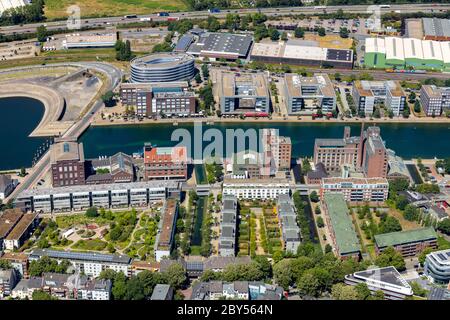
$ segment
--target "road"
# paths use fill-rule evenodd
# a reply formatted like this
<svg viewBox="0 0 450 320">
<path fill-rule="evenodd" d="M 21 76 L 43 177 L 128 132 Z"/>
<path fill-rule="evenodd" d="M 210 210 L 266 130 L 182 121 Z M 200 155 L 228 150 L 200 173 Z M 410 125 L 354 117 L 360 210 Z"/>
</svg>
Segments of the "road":
<svg viewBox="0 0 450 320">
<path fill-rule="evenodd" d="M 93 69 L 104 74 L 108 77 L 108 85 L 107 90 L 112 90 L 119 85 L 122 75 L 122 71 L 111 65 L 97 62 L 79 62 L 75 63 L 65 63 L 49 64 L 45 67 L 64 66 L 77 66 L 83 68 Z M 41 178 L 44 175 L 50 170 L 50 157 L 49 152 L 46 152 L 30 171 L 21 184 L 19 184 L 13 192 L 9 196 L 6 200 L 14 199 L 23 191 L 36 184 Z M 72 125 L 63 135 L 64 138 L 78 138 L 90 124 L 94 118 L 95 113 L 98 112 L 103 105 L 103 103 L 99 98 L 92 106 L 81 119 Z M 42 68 L 42 64 L 34 67 Z"/>
<path fill-rule="evenodd" d="M 234 9 L 224 10 L 219 13 L 210 14 L 208 11 L 200 11 L 171 13 L 170 16 L 173 17 L 188 19 L 197 19 L 206 18 L 212 14 L 218 18 L 223 18 L 229 13 L 235 13 L 241 15 L 260 12 L 268 16 L 278 16 L 294 14 L 303 14 L 332 13 L 336 12 L 340 9 L 347 13 L 367 13 L 368 5 L 355 5 L 353 6 L 328 6 L 325 10 L 321 9 L 315 9 L 314 6 L 294 7 L 264 8 Z M 114 17 L 94 18 L 91 19 L 87 18 L 81 20 L 81 27 L 91 28 L 96 27 L 114 26 L 118 24 L 138 22 L 143 18 L 149 18 L 155 21 L 166 21 L 168 17 L 160 17 L 155 13 L 150 15 L 140 15 L 135 18 Z M 387 13 L 393 11 L 399 11 L 402 13 L 408 13 L 425 12 L 429 13 L 450 10 L 450 4 L 434 3 L 436 4 L 392 4 L 390 8 L 381 9 L 381 13 Z M 67 20 L 57 21 L 29 24 L 18 26 L 6 26 L 0 28 L 0 33 L 4 34 L 23 33 L 35 32 L 38 26 L 45 24 L 48 30 L 67 29 Z"/>
</svg>

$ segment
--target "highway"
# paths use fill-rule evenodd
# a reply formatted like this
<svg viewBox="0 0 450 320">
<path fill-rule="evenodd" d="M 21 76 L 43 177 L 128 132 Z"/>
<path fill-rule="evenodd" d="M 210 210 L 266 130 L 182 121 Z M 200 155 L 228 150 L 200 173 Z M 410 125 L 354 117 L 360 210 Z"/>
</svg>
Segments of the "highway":
<svg viewBox="0 0 450 320">
<path fill-rule="evenodd" d="M 118 86 L 122 77 L 122 71 L 112 65 L 96 62 L 78 62 L 74 63 L 59 63 L 46 65 L 46 67 L 65 66 L 75 66 L 83 68 L 93 69 L 104 74 L 108 77 L 108 84 L 107 91 L 112 90 Z M 14 199 L 23 191 L 36 184 L 42 177 L 46 173 L 50 170 L 50 155 L 47 151 L 42 157 L 28 173 L 28 174 L 24 179 L 9 196 L 6 200 Z M 99 98 L 86 113 L 85 115 L 63 134 L 63 138 L 78 138 L 90 124 L 93 119 L 96 112 L 98 112 L 103 105 L 103 103 Z M 43 68 L 41 64 L 35 67 Z"/>
<path fill-rule="evenodd" d="M 347 13 L 368 13 L 367 9 L 369 5 L 356 5 L 352 6 L 329 6 L 324 9 L 317 9 L 313 6 L 295 7 L 263 8 L 235 9 L 224 10 L 218 13 L 211 14 L 207 11 L 198 11 L 170 13 L 170 17 L 189 19 L 195 19 L 206 18 L 211 15 L 219 18 L 223 18 L 229 13 L 235 13 L 241 15 L 260 12 L 268 16 L 278 16 L 294 14 L 335 13 L 340 9 Z M 140 22 L 142 18 L 149 18 L 155 21 L 166 21 L 168 17 L 160 17 L 155 13 L 150 15 L 140 15 L 135 18 L 114 17 L 94 18 L 86 18 L 81 20 L 81 27 L 85 27 L 89 28 L 114 26 L 118 24 Z M 402 13 L 407 13 L 424 12 L 428 13 L 445 11 L 450 10 L 450 4 L 434 3 L 436 4 L 393 4 L 388 8 L 382 8 L 380 13 L 385 13 L 399 11 Z M 7 35 L 15 33 L 26 33 L 35 32 L 38 26 L 45 24 L 48 30 L 67 29 L 67 21 L 57 21 L 37 23 L 22 25 L 0 27 L 0 33 Z"/>
</svg>

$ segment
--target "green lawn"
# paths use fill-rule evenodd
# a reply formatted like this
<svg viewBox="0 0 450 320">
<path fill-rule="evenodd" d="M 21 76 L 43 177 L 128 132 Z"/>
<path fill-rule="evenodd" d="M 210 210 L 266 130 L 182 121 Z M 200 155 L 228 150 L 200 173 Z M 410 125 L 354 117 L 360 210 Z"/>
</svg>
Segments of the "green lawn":
<svg viewBox="0 0 450 320">
<path fill-rule="evenodd" d="M 68 15 L 66 11 L 69 6 L 76 5 L 80 7 L 81 15 L 83 17 L 116 16 L 120 16 L 128 14 L 143 14 L 154 13 L 160 11 L 180 11 L 187 10 L 187 4 L 182 0 L 170 0 L 166 1 L 150 0 L 45 0 L 45 16 L 49 19 L 59 19 L 67 17 Z"/>
<path fill-rule="evenodd" d="M 102 251 L 106 248 L 107 244 L 107 243 L 99 239 L 92 239 L 90 240 L 80 240 L 73 245 L 72 248 L 77 249 L 92 251 Z"/>
</svg>

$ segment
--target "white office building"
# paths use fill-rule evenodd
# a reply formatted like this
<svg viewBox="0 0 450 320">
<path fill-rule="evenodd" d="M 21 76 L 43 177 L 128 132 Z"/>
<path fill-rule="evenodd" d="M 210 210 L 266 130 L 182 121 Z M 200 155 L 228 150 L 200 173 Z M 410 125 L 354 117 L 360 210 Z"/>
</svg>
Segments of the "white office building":
<svg viewBox="0 0 450 320">
<path fill-rule="evenodd" d="M 443 250 L 430 253 L 426 257 L 424 271 L 428 276 L 432 278 L 434 282 L 439 283 L 449 283 L 450 279 L 450 249 L 446 249 L 448 250 Z"/>
<path fill-rule="evenodd" d="M 279 195 L 284 194 L 289 194 L 290 190 L 290 185 L 288 179 L 272 178 L 270 179 L 225 179 L 223 185 L 223 195 L 233 195 L 240 199 L 276 199 Z"/>
</svg>

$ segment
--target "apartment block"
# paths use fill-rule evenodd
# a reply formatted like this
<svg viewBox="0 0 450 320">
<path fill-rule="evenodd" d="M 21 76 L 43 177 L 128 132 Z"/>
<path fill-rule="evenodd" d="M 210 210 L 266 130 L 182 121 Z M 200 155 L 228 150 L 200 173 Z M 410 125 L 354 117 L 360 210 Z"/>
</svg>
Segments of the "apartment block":
<svg viewBox="0 0 450 320">
<path fill-rule="evenodd" d="M 223 195 L 233 195 L 240 199 L 276 199 L 281 194 L 290 194 L 290 184 L 288 180 L 284 178 L 274 178 L 252 179 L 235 179 L 225 178 L 223 185 Z"/>
<path fill-rule="evenodd" d="M 216 96 L 219 96 L 220 109 L 223 114 L 237 114 L 251 112 L 257 112 L 270 113 L 270 96 L 266 76 L 262 73 L 251 74 L 249 73 L 242 73 L 220 72 L 217 77 L 217 81 L 215 85 Z"/>
<path fill-rule="evenodd" d="M 146 144 L 144 147 L 144 174 L 146 180 L 187 180 L 187 151 L 186 147 L 155 147 L 150 144 Z"/>
<path fill-rule="evenodd" d="M 424 111 L 427 116 L 439 116 L 444 113 L 448 110 L 450 110 L 450 87 L 438 87 L 434 85 L 422 85 L 420 92 L 420 100 L 422 107 Z"/>
<path fill-rule="evenodd" d="M 0 270 L 0 298 L 3 298 L 11 295 L 11 293 L 16 284 L 19 280 L 19 278 L 15 270 L 13 269 L 6 269 L 4 270 Z"/>
<path fill-rule="evenodd" d="M 422 228 L 403 231 L 374 235 L 377 253 L 383 252 L 386 248 L 391 247 L 400 252 L 405 257 L 415 256 L 424 250 L 425 248 L 430 247 L 434 249 L 437 248 L 437 235 L 432 226 L 431 227 Z"/>
<path fill-rule="evenodd" d="M 365 175 L 368 178 L 386 177 L 388 170 L 388 152 L 382 139 L 380 135 L 380 128 L 371 126 L 366 131 L 366 138 L 364 142 L 363 151 L 363 157 L 362 168 Z"/>
<path fill-rule="evenodd" d="M 160 262 L 163 257 L 169 257 L 173 247 L 174 243 L 174 238 L 177 218 L 179 209 L 178 205 L 178 201 L 174 199 L 167 199 L 162 209 L 161 218 L 158 227 L 158 233 L 156 237 L 155 246 L 155 258 L 157 262 Z"/>
<path fill-rule="evenodd" d="M 336 103 L 337 99 L 333 85 L 327 74 L 316 74 L 312 77 L 305 77 L 295 74 L 286 74 L 284 81 L 286 106 L 289 115 L 308 114 L 313 114 L 320 110 L 325 114 L 333 112 L 336 108 Z"/>
<path fill-rule="evenodd" d="M 345 201 L 352 203 L 365 203 L 363 202 L 377 203 L 386 201 L 388 197 L 389 185 L 386 178 L 345 178 L 334 177 L 330 178 L 323 178 L 321 183 L 320 194 L 322 198 L 329 193 L 342 193 L 344 197 Z"/>
<path fill-rule="evenodd" d="M 273 167 L 271 174 L 272 175 L 279 171 L 289 171 L 291 163 L 292 149 L 292 143 L 290 137 L 280 136 L 277 129 L 262 129 L 262 150 L 264 158 L 264 163 L 266 163 Z"/>
<path fill-rule="evenodd" d="M 63 260 L 68 260 L 76 271 L 95 278 L 99 276 L 101 272 L 107 269 L 113 270 L 117 272 L 121 272 L 125 275 L 128 276 L 131 271 L 131 258 L 126 255 L 108 254 L 87 252 L 62 251 L 50 249 L 34 249 L 29 256 L 29 262 L 40 259 L 45 256 L 57 260 L 59 263 Z"/>
<path fill-rule="evenodd" d="M 352 90 L 352 95 L 358 111 L 363 112 L 367 115 L 372 115 L 376 105 L 384 104 L 388 110 L 392 110 L 394 116 L 400 116 L 404 109 L 406 104 L 406 96 L 398 81 L 364 81 L 355 81 Z"/>
<path fill-rule="evenodd" d="M 22 216 L 20 220 L 15 226 L 4 240 L 4 247 L 8 250 L 12 250 L 20 248 L 23 244 L 31 235 L 31 234 L 39 223 L 38 214 L 36 213 L 27 213 Z"/>
<path fill-rule="evenodd" d="M 18 209 L 7 209 L 1 214 L 0 215 L 0 252 L 3 251 L 4 245 L 4 241 L 5 239 L 20 221 L 23 215 L 23 214 L 22 210 Z"/>
<path fill-rule="evenodd" d="M 222 201 L 223 202 L 220 223 L 219 250 L 219 255 L 224 257 L 231 256 L 235 257 L 237 250 L 236 245 L 238 216 L 237 218 L 238 204 L 236 196 L 230 195 L 224 195 Z"/>
<path fill-rule="evenodd" d="M 282 234 L 283 244 L 285 251 L 291 253 L 296 254 L 299 246 L 301 242 L 301 238 L 300 229 L 297 224 L 297 215 L 294 204 L 291 198 L 287 193 L 283 195 L 279 195 L 277 201 L 277 213 Z"/>
<path fill-rule="evenodd" d="M 361 246 L 352 223 L 344 194 L 337 192 L 330 192 L 323 196 L 322 208 L 323 208 L 327 226 L 330 232 L 331 238 L 336 255 L 342 259 L 349 258 L 354 258 L 359 259 L 360 256 Z"/>
</svg>

